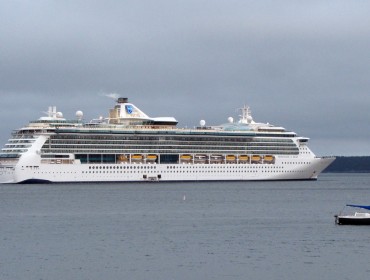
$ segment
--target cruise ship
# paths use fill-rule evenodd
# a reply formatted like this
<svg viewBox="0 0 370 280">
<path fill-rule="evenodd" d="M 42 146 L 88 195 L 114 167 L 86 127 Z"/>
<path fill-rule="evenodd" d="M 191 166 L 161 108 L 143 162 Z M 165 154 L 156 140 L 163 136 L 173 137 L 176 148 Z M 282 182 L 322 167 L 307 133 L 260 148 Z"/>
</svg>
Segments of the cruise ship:
<svg viewBox="0 0 370 280">
<path fill-rule="evenodd" d="M 70 120 L 65 119 L 62 113 L 57 111 L 55 106 L 50 107 L 46 115 L 13 132 L 8 142 L 0 152 L 0 183 L 51 183 L 74 182 L 137 182 L 160 181 L 236 181 L 259 180 L 315 180 L 322 171 L 334 161 L 335 157 L 317 157 L 309 148 L 307 144 L 309 139 L 280 127 L 254 121 L 249 107 L 245 105 L 240 111 L 239 121 L 229 117 L 224 125 L 208 126 L 201 120 L 200 125 L 191 129 L 177 127 L 177 120 L 172 117 L 150 117 L 125 98 L 118 98 L 113 109 L 109 110 L 108 117 L 85 122 L 81 111 L 76 111 L 76 117 Z"/>
</svg>

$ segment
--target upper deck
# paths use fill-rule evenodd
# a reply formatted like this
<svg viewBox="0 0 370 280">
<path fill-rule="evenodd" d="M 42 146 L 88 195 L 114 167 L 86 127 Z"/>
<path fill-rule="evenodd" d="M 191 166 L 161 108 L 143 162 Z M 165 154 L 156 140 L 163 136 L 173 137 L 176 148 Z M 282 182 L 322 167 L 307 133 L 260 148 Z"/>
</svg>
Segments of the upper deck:
<svg viewBox="0 0 370 280">
<path fill-rule="evenodd" d="M 254 121 L 252 117 L 250 108 L 247 105 L 240 109 L 241 113 L 237 122 L 231 117 L 228 118 L 228 122 L 224 124 L 213 126 L 205 126 L 205 122 L 201 121 L 199 126 L 192 129 L 178 128 L 176 119 L 172 117 L 150 117 L 132 103 L 129 103 L 127 98 L 118 98 L 116 106 L 109 110 L 109 116 L 105 118 L 100 117 L 87 122 L 82 121 L 83 114 L 80 110 L 76 112 L 76 119 L 68 120 L 64 118 L 62 113 L 56 111 L 56 107 L 49 107 L 48 115 L 32 122 L 27 126 L 17 131 L 22 134 L 46 132 L 55 133 L 89 133 L 118 134 L 122 133 L 127 134 L 131 133 L 148 134 L 165 134 L 198 135 L 230 135 L 250 136 L 273 137 L 296 137 L 295 132 L 287 131 L 282 127 L 277 127 L 267 123 L 259 123 Z"/>
</svg>

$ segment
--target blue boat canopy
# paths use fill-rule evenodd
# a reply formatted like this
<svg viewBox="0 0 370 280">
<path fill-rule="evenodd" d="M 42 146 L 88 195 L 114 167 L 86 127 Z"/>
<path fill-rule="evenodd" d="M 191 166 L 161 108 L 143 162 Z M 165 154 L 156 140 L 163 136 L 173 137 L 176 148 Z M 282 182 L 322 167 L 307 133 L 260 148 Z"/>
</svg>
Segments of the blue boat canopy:
<svg viewBox="0 0 370 280">
<path fill-rule="evenodd" d="M 370 206 L 360 205 L 347 204 L 346 206 L 353 207 L 361 208 L 365 209 L 370 210 Z"/>
</svg>

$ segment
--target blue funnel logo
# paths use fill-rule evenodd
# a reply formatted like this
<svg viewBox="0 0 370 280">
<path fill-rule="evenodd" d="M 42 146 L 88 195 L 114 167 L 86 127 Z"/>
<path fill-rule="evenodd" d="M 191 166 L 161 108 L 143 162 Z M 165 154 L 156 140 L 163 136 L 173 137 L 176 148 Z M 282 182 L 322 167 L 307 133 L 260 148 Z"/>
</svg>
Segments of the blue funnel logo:
<svg viewBox="0 0 370 280">
<path fill-rule="evenodd" d="M 132 114 L 134 109 L 133 110 L 133 106 L 131 105 L 126 105 L 125 108 L 126 108 L 126 112 L 129 114 Z"/>
</svg>

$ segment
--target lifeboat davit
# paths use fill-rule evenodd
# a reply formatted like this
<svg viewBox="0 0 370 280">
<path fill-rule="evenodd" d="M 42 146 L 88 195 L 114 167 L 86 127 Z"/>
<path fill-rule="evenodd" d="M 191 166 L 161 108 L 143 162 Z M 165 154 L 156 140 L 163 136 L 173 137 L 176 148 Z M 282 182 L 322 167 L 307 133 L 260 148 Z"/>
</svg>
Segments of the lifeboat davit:
<svg viewBox="0 0 370 280">
<path fill-rule="evenodd" d="M 196 154 L 194 157 L 194 161 L 198 163 L 202 163 L 206 162 L 207 158 L 207 156 L 205 155 L 200 154 Z"/>
<path fill-rule="evenodd" d="M 222 162 L 223 160 L 223 156 L 221 155 L 211 155 L 210 157 L 210 161 L 213 162 Z"/>
</svg>

